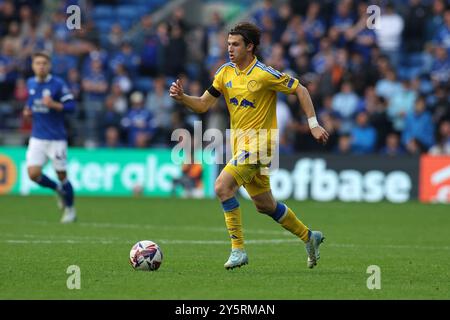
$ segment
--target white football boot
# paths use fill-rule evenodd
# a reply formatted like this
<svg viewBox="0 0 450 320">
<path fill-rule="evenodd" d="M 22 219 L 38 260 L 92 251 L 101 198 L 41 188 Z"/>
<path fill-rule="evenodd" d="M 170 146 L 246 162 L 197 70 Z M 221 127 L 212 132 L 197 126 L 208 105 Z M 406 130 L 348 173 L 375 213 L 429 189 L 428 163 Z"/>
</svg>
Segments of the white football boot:
<svg viewBox="0 0 450 320">
<path fill-rule="evenodd" d="M 319 246 L 323 241 L 325 239 L 321 231 L 311 231 L 309 240 L 305 243 L 306 251 L 308 255 L 307 262 L 307 264 L 308 268 L 312 268 L 317 265 L 317 262 L 320 258 Z"/>
<path fill-rule="evenodd" d="M 76 221 L 76 212 L 74 207 L 65 207 L 64 212 L 60 221 L 61 223 L 65 224 L 67 223 L 71 223 Z"/>
<path fill-rule="evenodd" d="M 227 270 L 237 268 L 235 267 L 240 267 L 244 265 L 248 264 L 248 258 L 246 253 L 244 249 L 232 249 L 230 256 L 224 265 L 224 266 Z"/>
</svg>

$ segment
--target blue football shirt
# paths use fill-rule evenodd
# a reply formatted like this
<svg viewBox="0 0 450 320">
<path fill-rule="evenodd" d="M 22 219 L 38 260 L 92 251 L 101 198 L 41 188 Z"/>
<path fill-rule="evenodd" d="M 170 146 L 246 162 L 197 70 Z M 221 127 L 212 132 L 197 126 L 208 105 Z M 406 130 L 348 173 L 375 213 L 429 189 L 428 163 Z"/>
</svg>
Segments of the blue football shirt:
<svg viewBox="0 0 450 320">
<path fill-rule="evenodd" d="M 32 77 L 27 80 L 27 85 L 29 96 L 27 105 L 32 111 L 32 120 L 33 120 L 31 137 L 48 140 L 67 140 L 67 135 L 64 123 L 64 111 L 57 111 L 42 104 L 42 100 L 43 96 L 48 95 L 55 101 L 63 103 L 73 100 L 73 96 L 65 82 L 59 77 L 48 75 L 44 81 L 40 82 L 38 81 L 37 77 Z"/>
</svg>

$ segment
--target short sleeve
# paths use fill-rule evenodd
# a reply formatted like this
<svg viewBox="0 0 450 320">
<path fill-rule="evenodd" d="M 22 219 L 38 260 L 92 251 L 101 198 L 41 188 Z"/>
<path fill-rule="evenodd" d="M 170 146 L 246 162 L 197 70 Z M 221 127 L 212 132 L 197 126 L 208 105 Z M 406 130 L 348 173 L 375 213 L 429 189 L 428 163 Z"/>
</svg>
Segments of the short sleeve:
<svg viewBox="0 0 450 320">
<path fill-rule="evenodd" d="M 223 83 L 222 78 L 223 80 L 223 75 L 228 64 L 223 64 L 216 72 L 213 81 L 212 85 L 215 89 L 221 93 L 223 93 Z"/>
<path fill-rule="evenodd" d="M 286 94 L 290 94 L 294 93 L 299 84 L 299 80 L 284 73 L 281 73 L 271 67 L 266 67 L 271 75 L 267 75 L 267 82 L 268 88 L 275 90 L 273 91 L 281 92 Z"/>
<path fill-rule="evenodd" d="M 66 83 L 63 81 L 61 81 L 60 84 L 58 92 L 58 100 L 62 103 L 66 102 L 67 101 L 72 100 L 74 99 L 73 95 L 70 90 Z"/>
</svg>

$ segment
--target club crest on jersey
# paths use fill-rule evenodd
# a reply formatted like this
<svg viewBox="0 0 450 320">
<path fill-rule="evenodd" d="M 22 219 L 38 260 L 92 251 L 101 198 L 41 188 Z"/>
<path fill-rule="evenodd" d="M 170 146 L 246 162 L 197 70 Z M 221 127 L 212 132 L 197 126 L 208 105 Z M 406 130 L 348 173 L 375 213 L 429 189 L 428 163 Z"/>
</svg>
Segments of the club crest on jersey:
<svg viewBox="0 0 450 320">
<path fill-rule="evenodd" d="M 255 80 L 250 80 L 252 81 L 249 81 L 247 85 L 247 89 L 251 92 L 256 92 L 260 87 L 259 83 Z"/>
<path fill-rule="evenodd" d="M 225 85 L 225 87 L 230 88 L 232 88 L 232 81 L 228 81 Z"/>
</svg>

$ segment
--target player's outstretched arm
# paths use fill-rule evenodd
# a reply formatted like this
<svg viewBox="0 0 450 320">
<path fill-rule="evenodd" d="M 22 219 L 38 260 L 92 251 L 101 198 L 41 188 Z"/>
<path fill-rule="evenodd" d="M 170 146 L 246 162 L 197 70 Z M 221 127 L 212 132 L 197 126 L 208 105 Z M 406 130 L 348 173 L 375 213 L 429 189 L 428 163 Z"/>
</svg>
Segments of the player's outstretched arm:
<svg viewBox="0 0 450 320">
<path fill-rule="evenodd" d="M 177 101 L 182 103 L 185 105 L 191 110 L 197 113 L 204 113 L 218 100 L 207 91 L 200 97 L 186 95 L 180 80 L 178 78 L 175 83 L 173 81 L 169 91 L 170 96 Z"/>
<path fill-rule="evenodd" d="M 308 122 L 311 132 L 313 136 L 319 143 L 326 144 L 327 140 L 328 140 L 329 136 L 328 132 L 321 126 L 319 124 L 317 120 L 313 104 L 309 93 L 307 89 L 303 86 L 299 84 L 295 92 L 300 102 L 302 108 L 308 118 Z"/>
</svg>

